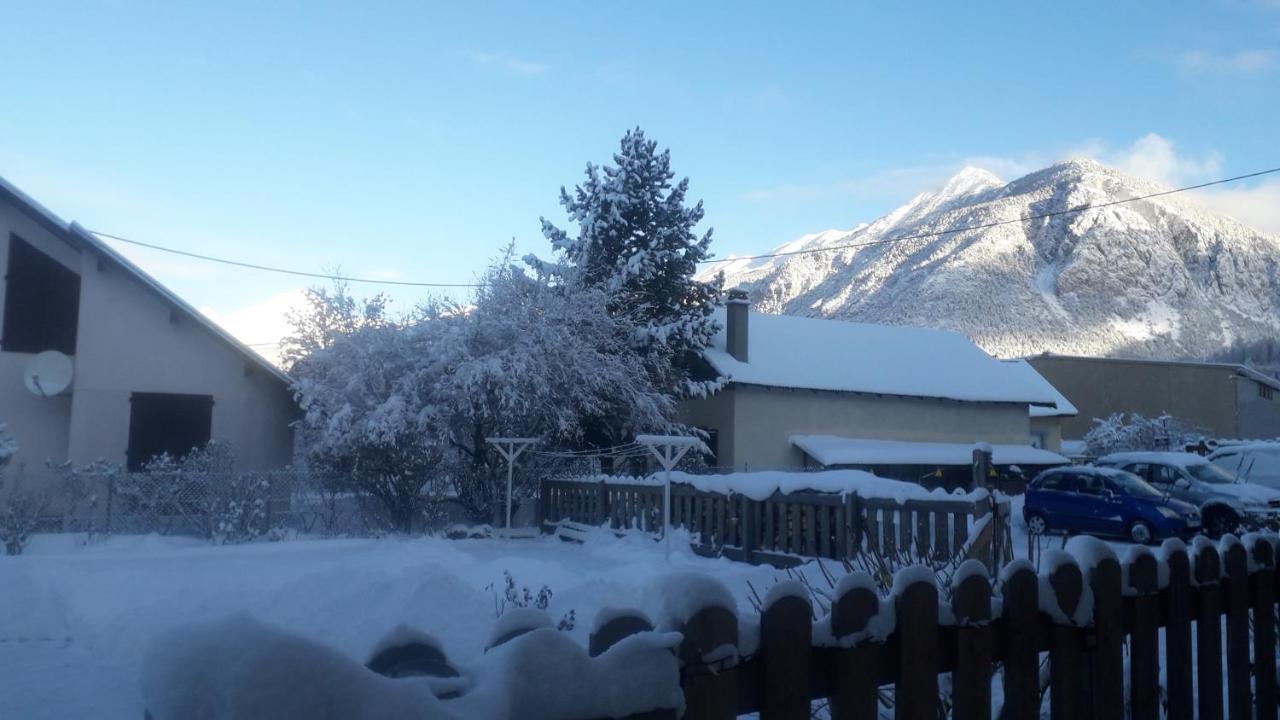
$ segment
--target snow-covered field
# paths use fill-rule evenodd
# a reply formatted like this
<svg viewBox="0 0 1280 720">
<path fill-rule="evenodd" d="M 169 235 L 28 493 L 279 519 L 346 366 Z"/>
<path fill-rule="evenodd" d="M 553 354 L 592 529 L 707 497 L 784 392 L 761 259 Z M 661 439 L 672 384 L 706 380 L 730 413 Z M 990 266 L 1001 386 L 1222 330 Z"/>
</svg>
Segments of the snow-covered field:
<svg viewBox="0 0 1280 720">
<path fill-rule="evenodd" d="M 328 644 L 363 663 L 382 635 L 404 622 L 439 637 L 452 661 L 466 666 L 478 662 L 495 619 L 495 601 L 505 587 L 504 570 L 535 595 L 545 583 L 554 593 L 547 611 L 557 620 L 572 609 L 578 621 L 572 635 L 584 648 L 594 614 L 602 607 L 648 607 L 658 600 L 646 594 L 659 577 L 672 572 L 693 571 L 716 575 L 732 590 L 741 609 L 749 609 L 750 583 L 762 594 L 783 572 L 675 551 L 668 563 L 659 545 L 637 537 L 619 539 L 604 533 L 579 546 L 550 537 L 532 540 L 312 540 L 217 547 L 181 538 L 119 537 L 84 547 L 71 536 L 38 537 L 23 557 L 0 557 L 0 718 L 140 718 L 143 711 L 139 669 L 148 644 L 161 632 L 191 621 L 248 609 L 255 617 Z"/>
</svg>

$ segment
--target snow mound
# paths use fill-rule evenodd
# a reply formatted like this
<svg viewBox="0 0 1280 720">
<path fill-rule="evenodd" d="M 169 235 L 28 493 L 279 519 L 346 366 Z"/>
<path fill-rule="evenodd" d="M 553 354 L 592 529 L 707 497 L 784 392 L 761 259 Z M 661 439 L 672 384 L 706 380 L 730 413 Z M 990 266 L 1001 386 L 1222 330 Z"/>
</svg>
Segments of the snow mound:
<svg viewBox="0 0 1280 720">
<path fill-rule="evenodd" d="M 243 612 L 227 617 L 175 629 L 155 640 L 143 663 L 143 689 L 147 709 L 154 720 L 305 718 L 312 720 L 443 720 L 458 717 L 446 710 L 427 684 L 414 679 L 397 680 L 383 677 L 325 645 L 286 632 L 260 622 Z"/>
</svg>

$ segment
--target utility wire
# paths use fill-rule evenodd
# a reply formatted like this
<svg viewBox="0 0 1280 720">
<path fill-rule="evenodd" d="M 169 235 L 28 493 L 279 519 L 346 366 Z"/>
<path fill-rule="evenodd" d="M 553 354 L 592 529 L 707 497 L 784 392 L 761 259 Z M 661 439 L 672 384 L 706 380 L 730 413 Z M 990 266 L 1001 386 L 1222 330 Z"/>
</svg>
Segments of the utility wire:
<svg viewBox="0 0 1280 720">
<path fill-rule="evenodd" d="M 1056 211 L 945 230 L 894 237 L 879 240 L 822 247 L 700 261 L 699 264 L 713 264 L 820 253 L 903 242 L 912 240 L 923 239 L 1032 221 L 1079 213 L 1203 188 L 1257 177 L 1280 172 L 1280 166 L 1243 175 L 1122 199 L 1100 203 L 1083 205 Z"/>
<path fill-rule="evenodd" d="M 699 265 L 706 265 L 830 252 L 930 238 L 1068 215 L 1230 183 L 1280 172 L 1280 166 L 1270 169 L 1103 203 L 1082 205 L 1066 209 L 950 229 L 833 246 L 749 255 L 699 261 Z M 449 283 L 384 280 L 302 271 L 216 257 L 135 240 L 99 231 L 90 231 L 95 235 L 128 244 L 181 256 L 243 268 L 312 278 L 378 285 L 443 288 L 476 288 L 484 286 L 479 283 Z"/>
<path fill-rule="evenodd" d="M 473 288 L 481 286 L 475 283 L 443 283 L 384 280 L 309 272 L 262 265 L 205 255 L 130 239 L 98 231 L 90 231 L 96 236 L 150 249 L 201 260 L 256 270 L 299 276 L 348 282 L 400 286 L 448 288 Z"/>
</svg>

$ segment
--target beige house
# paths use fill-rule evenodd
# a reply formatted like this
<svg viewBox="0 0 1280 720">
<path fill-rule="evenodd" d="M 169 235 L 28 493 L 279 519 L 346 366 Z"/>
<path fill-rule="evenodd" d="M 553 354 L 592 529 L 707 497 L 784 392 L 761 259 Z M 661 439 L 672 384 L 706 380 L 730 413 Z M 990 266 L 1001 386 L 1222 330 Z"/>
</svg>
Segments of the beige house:
<svg viewBox="0 0 1280 720">
<path fill-rule="evenodd" d="M 13 463 L 22 465 L 25 478 L 40 478 L 46 461 L 84 463 L 102 459 L 135 468 L 162 451 L 180 455 L 213 439 L 229 442 L 241 469 L 270 469 L 287 465 L 293 457 L 292 422 L 298 414 L 285 375 L 83 228 L 63 221 L 0 178 L 0 370 L 0 418 L 20 446 Z"/>
<path fill-rule="evenodd" d="M 1052 394 L 1055 399 L 1053 406 L 1033 405 L 1029 406 L 1030 428 L 1030 442 L 1033 447 L 1047 449 L 1061 454 L 1063 437 L 1062 427 L 1066 420 L 1079 415 L 1076 407 L 1025 360 L 1021 359 L 1002 360 L 1013 371 L 1022 374 L 1026 382 Z"/>
<path fill-rule="evenodd" d="M 905 477 L 943 467 L 969 467 L 974 443 L 991 443 L 997 465 L 1043 466 L 1067 462 L 1053 452 L 1032 447 L 1030 406 L 1055 407 L 1058 397 L 1042 379 L 1032 383 L 1026 373 L 991 357 L 958 333 L 915 328 L 871 325 L 751 312 L 744 299 L 733 297 L 722 311 L 723 328 L 704 355 L 708 372 L 728 379 L 725 387 L 711 397 L 682 403 L 681 421 L 707 431 L 718 468 L 740 470 L 797 469 L 834 466 L 870 468 Z"/>
<path fill-rule="evenodd" d="M 1280 437 L 1280 381 L 1241 365 L 1215 363 L 1079 357 L 1047 354 L 1027 358 L 1028 362 L 1080 410 L 1076 416 L 1064 419 L 1061 430 L 1066 438 L 1080 439 L 1089 431 L 1095 418 L 1105 418 L 1116 412 L 1135 413 L 1150 417 L 1168 414 L 1205 430 L 1211 437 L 1253 439 Z"/>
</svg>

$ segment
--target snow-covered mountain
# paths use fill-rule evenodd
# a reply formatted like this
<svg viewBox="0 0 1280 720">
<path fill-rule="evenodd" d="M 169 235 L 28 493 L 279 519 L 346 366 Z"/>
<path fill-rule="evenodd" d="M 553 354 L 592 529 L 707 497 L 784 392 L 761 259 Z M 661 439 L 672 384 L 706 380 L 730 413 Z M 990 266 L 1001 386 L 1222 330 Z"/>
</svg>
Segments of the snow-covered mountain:
<svg viewBox="0 0 1280 720">
<path fill-rule="evenodd" d="M 737 260 L 708 268 L 706 275 L 725 270 L 727 287 L 743 286 L 760 311 L 950 329 L 965 333 L 993 355 L 1014 356 L 1043 352 L 1144 357 L 1206 358 L 1222 353 L 1225 346 L 1280 336 L 1280 240 L 1206 210 L 1177 195 L 1134 201 L 1093 210 L 897 242 L 872 243 L 902 236 L 935 233 L 1147 195 L 1164 189 L 1091 161 L 1074 159 L 1006 183 L 983 169 L 965 168 L 940 190 L 923 194 L 868 225 L 807 235 L 777 248 L 778 253 L 857 244 L 864 246 L 757 260 Z"/>
</svg>

